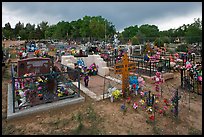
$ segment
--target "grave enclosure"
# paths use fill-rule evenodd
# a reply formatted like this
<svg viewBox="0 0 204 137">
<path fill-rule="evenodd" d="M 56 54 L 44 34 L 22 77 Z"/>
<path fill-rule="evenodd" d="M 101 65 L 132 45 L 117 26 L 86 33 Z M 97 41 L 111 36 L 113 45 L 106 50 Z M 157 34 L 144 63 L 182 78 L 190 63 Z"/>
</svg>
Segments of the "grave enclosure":
<svg viewBox="0 0 204 137">
<path fill-rule="evenodd" d="M 62 72 L 52 71 L 52 64 L 49 58 L 29 58 L 18 61 L 17 66 L 16 65 L 17 71 L 13 69 L 16 67 L 13 64 L 11 67 L 12 83 L 8 85 L 8 119 L 11 118 L 32 113 L 36 111 L 42 111 L 47 109 L 61 106 L 65 105 L 79 102 L 84 101 L 84 97 L 80 96 L 80 86 L 77 87 L 73 84 L 74 82 L 80 85 L 80 77 L 78 71 L 67 66 L 62 66 L 67 69 Z M 69 77 L 71 73 L 75 74 L 77 79 L 78 80 L 74 81 Z"/>
</svg>

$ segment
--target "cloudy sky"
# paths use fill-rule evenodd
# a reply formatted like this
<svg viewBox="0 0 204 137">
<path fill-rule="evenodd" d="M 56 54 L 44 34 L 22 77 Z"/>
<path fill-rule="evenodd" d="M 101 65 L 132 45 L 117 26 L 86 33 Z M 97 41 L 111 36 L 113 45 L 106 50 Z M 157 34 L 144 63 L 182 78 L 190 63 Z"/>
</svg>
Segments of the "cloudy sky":
<svg viewBox="0 0 204 137">
<path fill-rule="evenodd" d="M 198 18 L 202 19 L 202 2 L 64 2 L 6 2 L 2 2 L 2 27 L 4 27 L 5 23 L 10 23 L 12 28 L 14 28 L 16 23 L 20 22 L 25 24 L 28 23 L 34 24 L 38 24 L 43 21 L 48 21 L 49 25 L 56 24 L 60 21 L 70 21 L 77 20 L 86 16 L 101 16 L 114 24 L 116 28 L 116 30 L 121 32 L 124 28 L 133 25 L 138 25 L 149 24 L 158 26 L 160 31 L 165 30 L 172 28 L 177 28 L 185 24 L 189 24 L 194 22 L 194 18 Z"/>
</svg>

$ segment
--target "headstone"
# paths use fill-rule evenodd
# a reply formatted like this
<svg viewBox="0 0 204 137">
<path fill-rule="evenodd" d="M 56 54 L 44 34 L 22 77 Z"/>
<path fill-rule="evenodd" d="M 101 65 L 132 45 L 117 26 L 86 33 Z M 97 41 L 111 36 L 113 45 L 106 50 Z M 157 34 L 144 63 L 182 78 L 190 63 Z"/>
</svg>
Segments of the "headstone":
<svg viewBox="0 0 204 137">
<path fill-rule="evenodd" d="M 17 69 L 18 77 L 20 77 L 27 73 L 43 74 L 51 72 L 50 71 L 51 62 L 50 58 L 29 58 L 27 59 L 23 59 L 18 61 L 17 65 Z"/>
</svg>

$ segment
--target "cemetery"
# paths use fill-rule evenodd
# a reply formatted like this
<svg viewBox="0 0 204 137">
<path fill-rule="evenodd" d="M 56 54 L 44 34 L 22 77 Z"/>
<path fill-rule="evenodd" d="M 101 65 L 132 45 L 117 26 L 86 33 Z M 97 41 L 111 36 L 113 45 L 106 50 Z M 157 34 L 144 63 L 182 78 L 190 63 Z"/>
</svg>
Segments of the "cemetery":
<svg viewBox="0 0 204 137">
<path fill-rule="evenodd" d="M 61 49 L 56 52 L 56 54 L 51 55 L 40 48 L 32 52 L 28 50 L 29 54 L 23 57 L 19 53 L 19 60 L 11 65 L 10 71 L 11 75 L 11 82 L 8 86 L 7 119 L 10 120 L 20 117 L 25 117 L 31 114 L 41 113 L 51 109 L 52 110 L 68 105 L 80 104 L 82 102 L 86 102 L 87 96 L 97 102 L 105 101 L 110 103 L 115 106 L 117 104 L 118 109 L 116 111 L 124 115 L 129 113 L 127 112 L 141 113 L 147 118 L 142 120 L 142 121 L 153 126 L 154 129 L 158 128 L 158 123 L 167 116 L 177 123 L 182 119 L 182 116 L 186 109 L 192 110 L 190 103 L 192 94 L 202 95 L 202 68 L 201 63 L 195 61 L 195 57 L 193 54 L 179 53 L 172 55 L 168 55 L 160 50 L 153 49 L 151 54 L 147 49 L 147 53 L 140 56 L 134 56 L 129 53 L 128 50 L 121 50 L 113 49 L 108 60 L 104 59 L 100 54 L 94 53 L 88 54 L 82 51 L 79 45 L 79 48 L 71 49 Z M 176 84 L 177 87 L 172 83 L 167 82 L 177 79 L 175 78 L 180 76 L 180 85 Z M 184 104 L 189 107 L 182 108 Z"/>
<path fill-rule="evenodd" d="M 190 116 L 192 112 L 189 110 L 194 110 L 192 103 L 196 104 L 192 97 L 200 98 L 202 95 L 202 63 L 195 60 L 195 55 L 191 53 L 183 53 L 169 54 L 164 49 L 158 48 L 152 48 L 147 44 L 143 54 L 136 55 L 130 53 L 128 46 L 121 46 L 119 49 L 114 46 L 110 47 L 109 53 L 101 48 L 89 50 L 84 49 L 84 45 L 77 45 L 73 49 L 71 45 L 67 46 L 55 46 L 51 47 L 38 44 L 34 49 L 28 46 L 19 50 L 18 59 L 10 65 L 9 72 L 11 75 L 11 81 L 8 85 L 7 102 L 7 119 L 10 120 L 14 119 L 17 120 L 21 117 L 27 117 L 30 115 L 43 113 L 65 107 L 71 108 L 78 104 L 86 104 L 87 100 L 99 105 L 94 105 L 95 109 L 99 111 L 99 106 L 108 105 L 109 111 L 102 108 L 103 111 L 107 111 L 107 115 L 114 112 L 126 119 L 131 115 L 135 114 L 139 117 L 144 116 L 139 121 L 150 126 L 155 130 L 159 129 L 165 130 L 162 126 L 165 127 L 168 122 L 172 122 L 169 126 L 181 123 L 185 119 L 182 115 L 186 114 Z M 111 116 L 109 117 L 112 121 L 115 118 Z M 166 133 L 170 133 L 169 129 L 166 129 Z M 43 49 L 47 47 L 47 51 Z M 51 51 L 53 47 L 55 50 Z"/>
</svg>

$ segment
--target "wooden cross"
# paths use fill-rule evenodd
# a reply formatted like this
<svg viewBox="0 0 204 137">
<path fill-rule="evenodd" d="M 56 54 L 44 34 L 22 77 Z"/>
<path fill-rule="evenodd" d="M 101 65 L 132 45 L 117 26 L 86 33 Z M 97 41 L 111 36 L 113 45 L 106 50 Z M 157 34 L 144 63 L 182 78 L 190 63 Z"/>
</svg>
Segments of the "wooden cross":
<svg viewBox="0 0 204 137">
<path fill-rule="evenodd" d="M 122 89 L 123 95 L 124 97 L 125 90 L 129 88 L 129 71 L 135 71 L 136 69 L 136 63 L 132 62 L 129 62 L 129 60 L 127 54 L 126 52 L 122 58 L 122 63 L 117 63 L 114 67 L 114 73 L 117 74 L 122 74 Z"/>
</svg>

